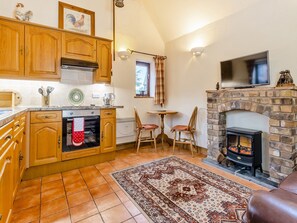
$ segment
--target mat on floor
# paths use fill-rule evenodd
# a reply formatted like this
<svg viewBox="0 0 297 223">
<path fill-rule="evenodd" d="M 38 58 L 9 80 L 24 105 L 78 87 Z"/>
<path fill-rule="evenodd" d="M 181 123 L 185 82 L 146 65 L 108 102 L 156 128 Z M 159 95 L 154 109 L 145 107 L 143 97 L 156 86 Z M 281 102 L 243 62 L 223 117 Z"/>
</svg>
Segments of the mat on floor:
<svg viewBox="0 0 297 223">
<path fill-rule="evenodd" d="M 208 223 L 240 223 L 247 206 L 247 202 L 252 190 L 246 187 L 222 177 L 181 159 L 176 156 L 170 157 L 132 168 L 112 173 L 113 177 L 127 194 L 132 198 L 134 202 L 152 222 L 156 223 L 175 222 Z"/>
</svg>

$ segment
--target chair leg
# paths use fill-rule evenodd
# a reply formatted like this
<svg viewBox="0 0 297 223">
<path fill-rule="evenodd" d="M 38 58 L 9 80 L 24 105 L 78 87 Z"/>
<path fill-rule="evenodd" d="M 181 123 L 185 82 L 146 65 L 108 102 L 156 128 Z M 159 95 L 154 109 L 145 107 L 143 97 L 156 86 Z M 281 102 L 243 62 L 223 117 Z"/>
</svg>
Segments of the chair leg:
<svg viewBox="0 0 297 223">
<path fill-rule="evenodd" d="M 140 143 L 141 139 L 141 132 L 140 130 L 138 140 L 137 153 L 139 152 Z"/>
<path fill-rule="evenodd" d="M 154 143 L 154 147 L 157 153 L 156 141 L 155 130 L 154 130 L 151 132 L 153 136 Z M 154 133 L 152 133 L 152 132 L 153 132 Z"/>
<path fill-rule="evenodd" d="M 153 140 L 153 131 L 155 130 L 150 130 L 150 140 Z M 153 146 L 153 141 L 151 141 L 151 146 Z"/>
<path fill-rule="evenodd" d="M 135 143 L 135 148 L 137 148 L 139 135 L 140 135 L 140 130 L 137 130 L 136 138 Z"/>
<path fill-rule="evenodd" d="M 194 133 L 193 132 L 189 133 L 191 134 L 194 144 L 194 147 L 196 148 L 197 154 L 198 152 L 198 148 L 196 144 L 196 139 L 195 141 Z"/>
<path fill-rule="evenodd" d="M 178 135 L 178 141 L 181 142 L 181 132 L 179 130 Z M 180 147 L 184 148 L 183 147 L 183 145 L 179 144 L 178 147 L 180 150 Z M 180 146 L 180 145 L 181 145 L 181 146 Z"/>
<path fill-rule="evenodd" d="M 193 150 L 193 148 L 191 136 L 190 137 L 190 147 L 192 155 L 192 157 L 194 157 Z"/>
<path fill-rule="evenodd" d="M 174 131 L 174 135 L 173 148 L 173 153 L 174 155 L 176 141 L 176 134 L 177 136 L 176 131 Z"/>
</svg>

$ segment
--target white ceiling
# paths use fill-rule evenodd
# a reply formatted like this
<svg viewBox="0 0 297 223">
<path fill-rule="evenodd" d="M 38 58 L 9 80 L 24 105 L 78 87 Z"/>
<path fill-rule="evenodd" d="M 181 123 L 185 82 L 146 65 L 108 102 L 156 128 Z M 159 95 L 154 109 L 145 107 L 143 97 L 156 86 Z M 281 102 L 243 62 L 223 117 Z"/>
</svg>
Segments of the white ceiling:
<svg viewBox="0 0 297 223">
<path fill-rule="evenodd" d="M 243 9 L 261 0 L 142 0 L 146 8 L 157 28 L 161 36 L 165 42 L 167 42 L 194 31 L 204 26 L 231 15 L 238 12 Z"/>
</svg>

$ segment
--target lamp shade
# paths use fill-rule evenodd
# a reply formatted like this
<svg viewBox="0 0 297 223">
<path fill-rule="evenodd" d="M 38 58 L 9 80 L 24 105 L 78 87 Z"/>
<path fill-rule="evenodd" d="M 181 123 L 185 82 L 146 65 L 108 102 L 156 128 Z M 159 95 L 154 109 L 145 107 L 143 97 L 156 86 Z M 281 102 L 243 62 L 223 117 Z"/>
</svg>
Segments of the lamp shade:
<svg viewBox="0 0 297 223">
<path fill-rule="evenodd" d="M 204 47 L 195 47 L 191 49 L 191 51 L 194 56 L 199 56 L 203 53 L 204 49 Z"/>
<path fill-rule="evenodd" d="M 119 56 L 121 60 L 127 60 L 129 57 L 131 53 L 127 50 L 123 50 L 125 51 L 118 51 L 118 56 Z"/>
</svg>

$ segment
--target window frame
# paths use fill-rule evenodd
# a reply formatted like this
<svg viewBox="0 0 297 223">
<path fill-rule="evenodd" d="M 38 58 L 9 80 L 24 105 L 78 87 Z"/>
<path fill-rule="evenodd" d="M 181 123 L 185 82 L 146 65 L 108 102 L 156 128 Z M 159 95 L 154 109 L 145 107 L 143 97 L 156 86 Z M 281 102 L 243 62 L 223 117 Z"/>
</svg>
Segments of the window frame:
<svg viewBox="0 0 297 223">
<path fill-rule="evenodd" d="M 144 98 L 148 97 L 152 97 L 150 95 L 150 88 L 151 82 L 150 84 L 151 74 L 151 63 L 149 62 L 140 61 L 136 60 L 136 66 L 135 64 L 136 68 L 138 65 L 144 66 L 146 67 L 148 71 L 147 78 L 147 94 L 137 94 L 136 89 L 136 70 L 135 73 L 135 97 L 143 97 L 141 98 L 146 97 Z"/>
</svg>

